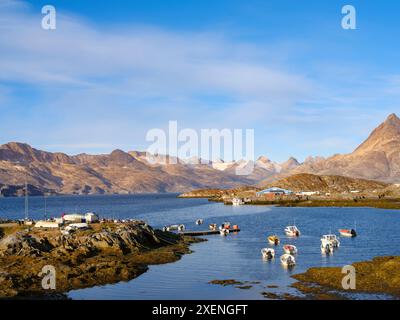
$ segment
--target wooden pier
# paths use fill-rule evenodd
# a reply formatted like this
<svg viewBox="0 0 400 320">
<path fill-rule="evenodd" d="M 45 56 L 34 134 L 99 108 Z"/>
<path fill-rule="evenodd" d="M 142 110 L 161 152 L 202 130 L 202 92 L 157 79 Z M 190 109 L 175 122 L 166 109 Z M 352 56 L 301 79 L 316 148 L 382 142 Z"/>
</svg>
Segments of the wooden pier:
<svg viewBox="0 0 400 320">
<path fill-rule="evenodd" d="M 186 236 L 198 236 L 213 235 L 220 234 L 220 231 L 218 230 L 207 230 L 203 231 L 188 231 L 178 232 L 178 234 Z M 240 232 L 240 229 L 229 229 L 230 233 L 233 233 Z"/>
</svg>

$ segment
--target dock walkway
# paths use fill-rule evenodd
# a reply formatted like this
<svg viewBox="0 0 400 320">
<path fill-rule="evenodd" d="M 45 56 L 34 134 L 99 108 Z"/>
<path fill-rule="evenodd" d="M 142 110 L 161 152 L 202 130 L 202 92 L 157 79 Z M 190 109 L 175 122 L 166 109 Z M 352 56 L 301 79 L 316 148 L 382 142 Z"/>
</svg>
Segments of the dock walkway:
<svg viewBox="0 0 400 320">
<path fill-rule="evenodd" d="M 207 230 L 203 231 L 187 231 L 179 232 L 177 233 L 186 236 L 198 236 L 211 235 L 215 235 L 220 233 L 220 231 L 218 230 Z M 231 228 L 230 233 L 240 232 L 240 229 L 232 229 Z"/>
</svg>

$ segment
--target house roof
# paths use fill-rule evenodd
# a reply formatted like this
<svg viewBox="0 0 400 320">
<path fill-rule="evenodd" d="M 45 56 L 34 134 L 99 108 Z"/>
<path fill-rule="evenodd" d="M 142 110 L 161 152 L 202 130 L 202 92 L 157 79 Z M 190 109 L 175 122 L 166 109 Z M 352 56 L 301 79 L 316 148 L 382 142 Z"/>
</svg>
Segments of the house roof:
<svg viewBox="0 0 400 320">
<path fill-rule="evenodd" d="M 284 189 L 276 187 L 272 187 L 272 188 L 265 189 L 261 191 L 257 192 L 257 194 L 276 193 L 280 193 L 289 194 L 294 193 L 290 190 Z"/>
</svg>

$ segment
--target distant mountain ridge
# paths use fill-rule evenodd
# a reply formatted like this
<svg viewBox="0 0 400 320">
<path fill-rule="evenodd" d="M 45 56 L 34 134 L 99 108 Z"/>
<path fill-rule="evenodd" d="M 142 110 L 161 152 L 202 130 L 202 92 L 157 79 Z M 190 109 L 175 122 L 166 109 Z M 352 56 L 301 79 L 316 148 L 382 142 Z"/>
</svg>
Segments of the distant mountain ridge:
<svg viewBox="0 0 400 320">
<path fill-rule="evenodd" d="M 400 182 L 400 119 L 393 113 L 381 125 L 377 127 L 363 143 L 350 154 L 336 155 L 326 159 L 321 157 L 309 157 L 302 164 L 292 157 L 283 163 L 274 162 L 264 155 L 253 162 L 242 160 L 227 162 L 220 160 L 212 162 L 194 158 L 186 160 L 166 156 L 167 164 L 149 163 L 145 152 L 115 150 L 109 154 L 92 155 L 82 154 L 71 156 L 64 153 L 41 151 L 23 143 L 11 142 L 0 146 L 0 184 L 3 190 L 20 190 L 26 181 L 38 191 L 66 194 L 85 194 L 167 192 L 186 192 L 191 190 L 209 188 L 237 188 L 244 185 L 265 185 L 288 176 L 301 173 L 342 176 L 387 182 Z M 254 164 L 254 171 L 248 176 L 236 175 L 236 169 Z M 168 162 L 171 158 L 175 160 L 173 165 Z M 162 156 L 153 155 L 156 160 Z"/>
<path fill-rule="evenodd" d="M 201 163 L 201 159 L 188 161 L 166 156 L 167 164 L 162 164 L 149 162 L 145 152 L 136 151 L 126 152 L 117 149 L 110 153 L 97 155 L 81 154 L 70 156 L 64 153 L 54 153 L 38 150 L 25 143 L 11 142 L 0 146 L 0 183 L 6 186 L 3 190 L 19 190 L 14 194 L 21 194 L 21 190 L 26 181 L 44 192 L 67 194 L 144 193 L 155 192 L 179 192 L 196 189 L 213 187 L 218 188 L 234 188 L 243 185 L 251 185 L 265 177 L 275 174 L 275 164 L 257 164 L 253 174 L 249 176 L 236 175 L 235 169 L 241 162 L 224 163 L 221 161 L 217 163 Z M 160 160 L 160 155 L 154 155 L 155 160 Z M 226 166 L 218 169 L 217 164 Z M 169 164 L 173 158 L 175 164 Z M 2 194 L 9 194 L 9 191 Z"/>
</svg>

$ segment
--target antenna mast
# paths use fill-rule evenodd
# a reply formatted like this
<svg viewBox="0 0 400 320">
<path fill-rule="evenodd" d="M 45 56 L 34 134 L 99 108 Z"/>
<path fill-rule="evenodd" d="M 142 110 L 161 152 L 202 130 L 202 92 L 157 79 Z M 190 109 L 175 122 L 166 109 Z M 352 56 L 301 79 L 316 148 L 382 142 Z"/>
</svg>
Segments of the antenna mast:
<svg viewBox="0 0 400 320">
<path fill-rule="evenodd" d="M 29 215 L 28 206 L 29 205 L 28 198 L 28 184 L 26 179 L 25 186 L 25 220 L 28 220 L 29 219 Z"/>
</svg>

